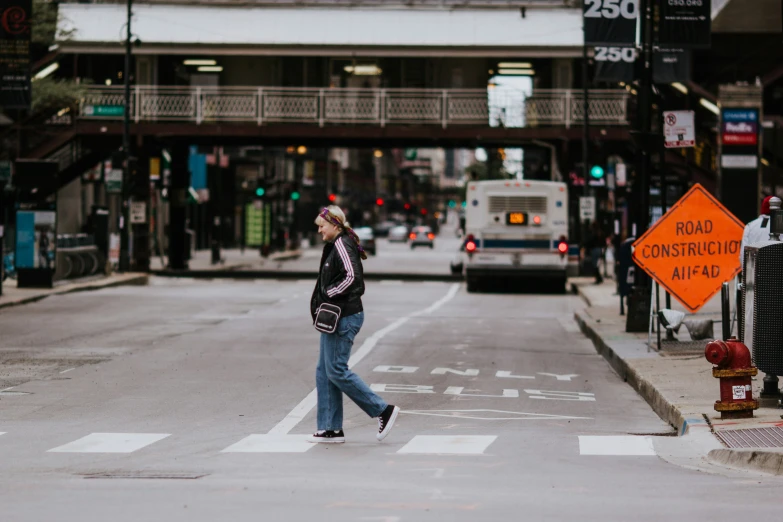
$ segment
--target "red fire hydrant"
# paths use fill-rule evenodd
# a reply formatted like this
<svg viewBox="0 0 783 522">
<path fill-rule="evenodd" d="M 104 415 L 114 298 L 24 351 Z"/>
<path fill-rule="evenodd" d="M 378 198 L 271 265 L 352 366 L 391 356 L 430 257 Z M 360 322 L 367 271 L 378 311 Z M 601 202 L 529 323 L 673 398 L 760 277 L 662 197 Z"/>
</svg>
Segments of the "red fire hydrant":
<svg viewBox="0 0 783 522">
<path fill-rule="evenodd" d="M 714 409 L 721 413 L 721 419 L 753 418 L 753 410 L 760 408 L 758 400 L 753 399 L 751 377 L 757 375 L 758 371 L 752 364 L 750 350 L 734 336 L 726 341 L 718 340 L 708 343 L 705 350 L 705 358 L 716 366 L 712 370 L 714 378 L 720 378 L 720 400 L 715 402 Z"/>
</svg>

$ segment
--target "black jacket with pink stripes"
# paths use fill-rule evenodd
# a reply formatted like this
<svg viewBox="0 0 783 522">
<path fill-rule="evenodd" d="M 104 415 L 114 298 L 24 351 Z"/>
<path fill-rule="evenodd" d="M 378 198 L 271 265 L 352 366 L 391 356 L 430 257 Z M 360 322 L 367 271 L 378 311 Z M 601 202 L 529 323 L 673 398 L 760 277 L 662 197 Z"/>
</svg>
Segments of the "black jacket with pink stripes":
<svg viewBox="0 0 783 522">
<path fill-rule="evenodd" d="M 315 318 L 316 309 L 324 302 L 339 306 L 342 310 L 341 317 L 346 317 L 363 311 L 361 298 L 365 290 L 362 264 L 356 243 L 346 233 L 341 233 L 334 242 L 325 244 L 320 264 L 319 275 L 311 300 L 311 315 Z"/>
</svg>

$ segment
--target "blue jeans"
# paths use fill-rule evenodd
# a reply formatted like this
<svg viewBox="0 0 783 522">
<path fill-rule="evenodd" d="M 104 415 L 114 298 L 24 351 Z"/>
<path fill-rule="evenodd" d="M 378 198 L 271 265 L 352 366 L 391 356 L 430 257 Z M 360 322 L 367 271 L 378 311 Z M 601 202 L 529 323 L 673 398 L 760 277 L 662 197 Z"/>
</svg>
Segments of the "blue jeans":
<svg viewBox="0 0 783 522">
<path fill-rule="evenodd" d="M 354 373 L 347 367 L 354 339 L 360 330 L 364 320 L 364 313 L 360 312 L 340 319 L 337 329 L 333 334 L 321 334 L 319 359 L 316 370 L 317 404 L 317 430 L 339 430 L 343 428 L 343 401 L 343 392 L 371 417 L 378 417 L 387 406 L 386 402 L 376 394 Z"/>
</svg>

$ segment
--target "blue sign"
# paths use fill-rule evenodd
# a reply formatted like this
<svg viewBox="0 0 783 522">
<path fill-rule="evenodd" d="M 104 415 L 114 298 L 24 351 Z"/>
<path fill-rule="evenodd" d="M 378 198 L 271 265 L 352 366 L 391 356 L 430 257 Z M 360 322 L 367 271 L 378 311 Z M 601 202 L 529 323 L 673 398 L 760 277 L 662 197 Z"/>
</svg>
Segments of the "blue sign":
<svg viewBox="0 0 783 522">
<path fill-rule="evenodd" d="M 191 176 L 190 186 L 195 190 L 207 189 L 207 163 L 205 154 L 198 154 L 198 149 L 194 146 L 190 147 L 189 164 L 189 169 Z"/>
<path fill-rule="evenodd" d="M 35 231 L 35 212 L 31 211 L 18 211 L 16 219 L 17 222 L 16 241 L 15 264 L 17 268 L 35 268 L 35 248 L 36 244 Z"/>
<path fill-rule="evenodd" d="M 722 109 L 722 121 L 727 122 L 757 122 L 759 118 L 759 111 L 756 109 Z"/>
</svg>

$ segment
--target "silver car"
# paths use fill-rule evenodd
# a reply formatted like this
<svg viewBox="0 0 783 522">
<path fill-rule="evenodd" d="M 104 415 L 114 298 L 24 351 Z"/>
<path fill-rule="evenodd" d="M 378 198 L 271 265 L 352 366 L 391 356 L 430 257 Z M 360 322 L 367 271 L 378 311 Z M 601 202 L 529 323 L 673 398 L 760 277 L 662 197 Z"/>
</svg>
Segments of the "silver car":
<svg viewBox="0 0 783 522">
<path fill-rule="evenodd" d="M 391 242 L 407 242 L 409 234 L 409 230 L 406 226 L 400 225 L 396 226 L 389 231 L 388 240 Z"/>
<path fill-rule="evenodd" d="M 422 226 L 418 226 L 413 228 L 409 236 L 411 248 L 412 250 L 417 246 L 427 246 L 432 250 L 434 247 L 434 243 L 435 235 L 430 227 Z"/>
</svg>

